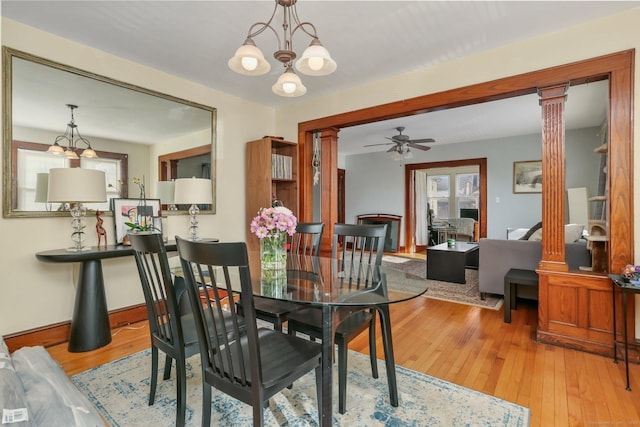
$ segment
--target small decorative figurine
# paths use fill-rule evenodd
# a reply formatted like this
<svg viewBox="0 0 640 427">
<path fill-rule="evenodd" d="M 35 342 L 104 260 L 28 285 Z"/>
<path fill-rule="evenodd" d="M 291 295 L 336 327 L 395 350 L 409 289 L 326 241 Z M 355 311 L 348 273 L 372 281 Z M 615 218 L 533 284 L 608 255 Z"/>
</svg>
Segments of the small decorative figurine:
<svg viewBox="0 0 640 427">
<path fill-rule="evenodd" d="M 107 247 L 107 233 L 105 229 L 102 224 L 103 224 L 103 220 L 101 217 L 102 211 L 98 210 L 96 210 L 96 230 L 98 237 L 98 249 L 100 246 L 102 237 L 104 236 L 104 244 L 105 250 Z"/>
</svg>

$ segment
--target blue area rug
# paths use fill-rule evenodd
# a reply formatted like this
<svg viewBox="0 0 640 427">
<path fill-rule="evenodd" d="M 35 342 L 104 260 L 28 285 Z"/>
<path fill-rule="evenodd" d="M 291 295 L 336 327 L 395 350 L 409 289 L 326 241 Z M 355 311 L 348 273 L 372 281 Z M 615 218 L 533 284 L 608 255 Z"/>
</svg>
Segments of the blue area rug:
<svg viewBox="0 0 640 427">
<path fill-rule="evenodd" d="M 401 367 L 397 365 L 397 380 L 399 392 L 399 408 L 390 407 L 384 361 L 379 361 L 379 379 L 371 378 L 368 356 L 350 350 L 347 392 L 347 412 L 343 415 L 337 413 L 337 367 L 334 367 L 334 426 L 485 426 L 489 427 L 508 426 L 529 426 L 529 409 L 497 398 Z M 170 379 L 164 382 L 159 371 L 155 405 L 148 406 L 150 366 L 150 350 L 146 350 L 75 375 L 71 379 L 89 398 L 112 426 L 175 426 L 175 368 Z M 265 417 L 265 426 L 318 426 L 315 378 L 313 371 L 294 384 L 292 390 L 286 389 L 271 399 Z M 212 426 L 252 426 L 251 407 L 212 389 Z M 201 375 L 199 354 L 187 359 L 187 426 L 199 426 L 201 422 Z M 164 365 L 162 356 L 160 366 Z"/>
</svg>

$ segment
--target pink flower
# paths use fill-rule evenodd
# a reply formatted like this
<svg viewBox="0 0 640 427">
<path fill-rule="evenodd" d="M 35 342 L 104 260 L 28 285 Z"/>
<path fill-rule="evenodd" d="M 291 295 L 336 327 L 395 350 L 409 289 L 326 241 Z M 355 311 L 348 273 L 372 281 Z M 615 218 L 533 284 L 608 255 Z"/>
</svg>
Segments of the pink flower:
<svg viewBox="0 0 640 427">
<path fill-rule="evenodd" d="M 279 235 L 281 232 L 285 232 L 289 235 L 295 234 L 297 219 L 290 210 L 285 207 L 277 207 L 273 208 L 261 208 L 258 215 L 253 218 L 250 224 L 250 231 L 261 239 L 266 237 Z"/>
</svg>

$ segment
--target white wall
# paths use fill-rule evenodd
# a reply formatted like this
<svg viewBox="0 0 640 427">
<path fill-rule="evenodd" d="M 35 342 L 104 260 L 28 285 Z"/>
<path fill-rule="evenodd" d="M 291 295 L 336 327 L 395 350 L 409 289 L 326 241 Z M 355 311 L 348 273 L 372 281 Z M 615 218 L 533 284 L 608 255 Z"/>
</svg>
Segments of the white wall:
<svg viewBox="0 0 640 427">
<path fill-rule="evenodd" d="M 414 158 L 407 162 L 392 160 L 387 152 L 382 152 L 345 156 L 346 180 L 346 194 L 345 221 L 354 223 L 357 215 L 368 213 L 387 213 L 405 216 L 405 164 L 411 164 L 475 158 L 487 158 L 487 238 L 506 238 L 506 227 L 529 227 L 541 221 L 541 194 L 513 194 L 513 161 L 537 160 L 541 158 L 541 134 L 446 145 L 432 145 L 432 149 L 427 152 L 414 152 Z M 566 132 L 567 186 L 586 186 L 594 191 L 597 180 L 594 172 L 599 164 L 599 156 L 593 153 L 593 149 L 599 145 L 598 127 Z M 402 232 L 400 245 L 404 245 L 404 236 Z"/>
<path fill-rule="evenodd" d="M 267 134 L 284 136 L 288 140 L 297 140 L 297 127 L 300 122 L 509 76 L 633 48 L 640 49 L 640 8 L 618 15 L 518 43 L 436 65 L 392 78 L 370 83 L 334 94 L 314 98 L 312 93 L 276 111 L 84 46 L 30 28 L 2 18 L 2 44 L 96 73 L 217 108 L 218 214 L 201 219 L 202 234 L 216 236 L 224 240 L 245 238 L 246 233 L 244 219 L 244 143 Z M 77 271 L 75 266 L 44 264 L 36 261 L 34 255 L 38 251 L 62 247 L 68 242 L 68 220 L 62 218 L 40 219 L 4 219 L 0 220 L 0 233 L 3 243 L 0 265 L 3 276 L 0 286 L 0 335 L 70 319 L 74 293 L 73 284 Z M 132 259 L 104 261 L 108 304 L 112 309 L 143 302 Z M 186 217 L 170 217 L 170 233 L 186 232 Z M 634 174 L 635 188 L 634 200 L 638 200 L 639 185 L 636 170 Z M 640 82 L 640 69 L 636 68 L 634 78 L 636 88 Z M 640 108 L 634 109 L 634 121 L 640 124 Z M 640 209 L 636 208 L 634 222 L 638 231 Z M 640 144 L 640 130 L 634 129 L 634 142 Z M 635 238 L 636 253 L 640 253 L 640 239 Z M 635 102 L 640 105 L 640 91 L 635 92 Z M 638 163 L 639 150 L 635 150 L 633 162 Z"/>
<path fill-rule="evenodd" d="M 200 216 L 200 235 L 217 237 L 223 240 L 244 240 L 246 233 L 244 210 L 244 142 L 257 139 L 266 134 L 274 134 L 274 110 L 105 53 L 26 26 L 4 18 L 0 29 L 3 45 L 118 80 L 217 108 L 217 214 Z M 3 273 L 0 283 L 0 336 L 71 319 L 78 267 L 74 264 L 49 264 L 36 261 L 35 252 L 65 247 L 70 244 L 70 218 L 0 218 L 0 234 L 2 241 L 0 269 Z M 109 310 L 142 303 L 143 299 L 133 257 L 102 261 Z M 188 234 L 188 216 L 169 216 L 169 236 Z M 104 226 L 108 231 L 113 229 L 112 217 L 106 217 Z M 89 232 L 87 242 L 97 241 L 97 237 Z M 90 231 L 93 227 L 93 222 L 89 219 L 86 224 Z"/>
<path fill-rule="evenodd" d="M 298 123 L 360 109 L 497 79 L 635 48 L 637 64 L 640 44 L 640 9 L 637 8 L 623 13 L 525 41 L 443 63 L 399 76 L 366 84 L 335 94 L 312 98 L 313 94 L 309 94 L 298 102 L 277 110 L 276 123 L 276 133 L 288 139 L 296 138 Z M 507 197 L 514 197 L 505 189 L 492 186 L 488 195 L 490 215 L 496 210 L 495 197 L 501 197 L 501 204 L 505 204 Z M 634 171 L 634 200 L 638 200 L 639 187 L 638 183 L 639 171 Z M 496 180 L 510 182 L 511 169 L 495 176 Z M 635 208 L 634 213 L 635 230 L 639 230 L 640 209 Z M 636 126 L 634 130 L 634 140 L 636 147 L 640 142 L 640 127 Z M 640 80 L 640 67 L 636 67 L 634 78 L 636 88 Z M 640 123 L 640 109 L 636 108 L 634 112 L 634 123 Z M 640 239 L 635 238 L 635 253 L 640 255 Z M 495 226 L 488 230 L 490 236 L 500 232 Z M 639 150 L 634 149 L 634 163 L 638 164 Z M 637 105 L 640 100 L 640 91 L 636 90 L 634 99 Z M 494 159 L 487 167 L 491 170 L 498 161 Z M 536 196 L 522 194 L 523 198 Z M 640 265 L 640 256 L 635 262 Z M 540 154 L 530 158 L 541 158 Z M 398 182 L 393 180 L 385 182 Z"/>
</svg>

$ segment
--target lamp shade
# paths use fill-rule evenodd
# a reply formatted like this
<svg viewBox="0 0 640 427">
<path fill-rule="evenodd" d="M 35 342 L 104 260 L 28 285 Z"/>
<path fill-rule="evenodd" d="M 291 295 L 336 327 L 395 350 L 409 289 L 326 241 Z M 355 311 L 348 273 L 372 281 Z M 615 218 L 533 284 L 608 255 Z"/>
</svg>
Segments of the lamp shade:
<svg viewBox="0 0 640 427">
<path fill-rule="evenodd" d="M 49 173 L 38 173 L 36 177 L 35 197 L 34 201 L 38 203 L 46 203 L 48 194 L 48 185 Z"/>
<path fill-rule="evenodd" d="M 330 74 L 336 70 L 337 66 L 336 62 L 331 58 L 327 49 L 323 47 L 317 38 L 314 38 L 308 48 L 304 51 L 302 56 L 295 64 L 295 68 L 300 72 L 306 75 L 315 76 L 322 76 Z"/>
<path fill-rule="evenodd" d="M 85 203 L 104 202 L 107 200 L 106 193 L 106 183 L 105 172 L 99 170 L 79 168 L 53 168 L 49 170 L 48 189 L 48 202 L 76 202 Z"/>
<path fill-rule="evenodd" d="M 283 73 L 272 87 L 272 91 L 278 95 L 285 97 L 296 97 L 304 95 L 307 91 L 306 87 L 302 83 L 299 77 L 295 73 L 291 67 L 287 67 Z"/>
<path fill-rule="evenodd" d="M 156 197 L 160 199 L 162 204 L 174 204 L 175 185 L 175 181 L 160 181 L 156 183 Z"/>
<path fill-rule="evenodd" d="M 212 204 L 212 183 L 210 179 L 198 178 L 192 177 L 194 178 L 179 178 L 175 180 L 174 204 Z"/>
<path fill-rule="evenodd" d="M 234 56 L 227 62 L 230 69 L 240 74 L 251 76 L 263 75 L 269 72 L 271 68 L 270 64 L 265 60 L 264 56 L 260 50 L 255 44 L 251 38 L 248 38 L 240 48 L 239 47 Z"/>
</svg>

